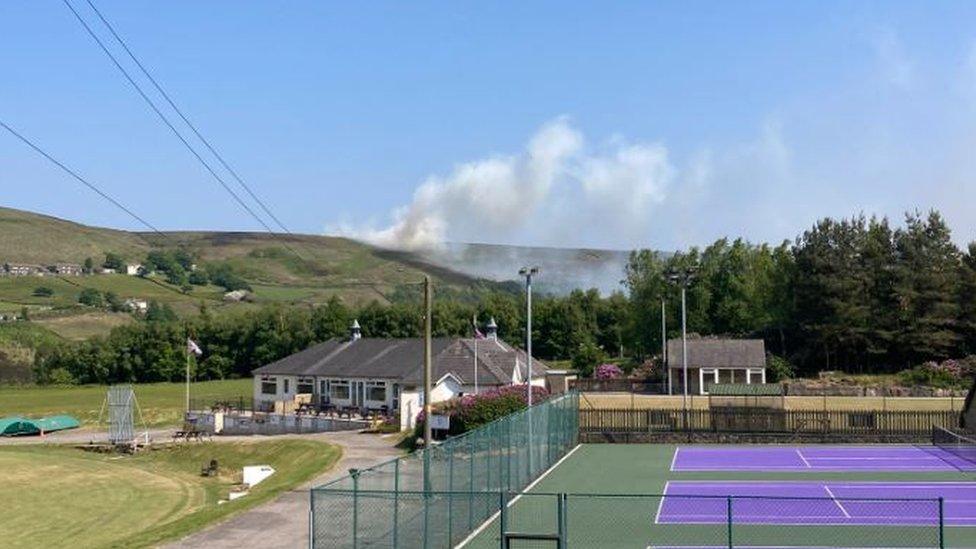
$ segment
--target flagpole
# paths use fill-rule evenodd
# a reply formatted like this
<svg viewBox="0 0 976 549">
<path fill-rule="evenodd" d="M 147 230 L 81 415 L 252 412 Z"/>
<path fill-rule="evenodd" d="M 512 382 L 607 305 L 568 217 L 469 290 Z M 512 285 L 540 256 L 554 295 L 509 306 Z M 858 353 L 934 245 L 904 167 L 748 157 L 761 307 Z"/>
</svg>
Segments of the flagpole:
<svg viewBox="0 0 976 549">
<path fill-rule="evenodd" d="M 190 413 L 190 364 L 189 339 L 188 337 L 188 342 L 184 346 L 184 351 L 186 364 L 185 377 L 185 396 L 186 412 Z"/>
<path fill-rule="evenodd" d="M 474 385 L 475 395 L 479 394 L 478 375 L 478 336 L 477 319 L 476 315 L 473 319 L 473 325 L 474 333 L 473 337 L 474 341 Z"/>
</svg>

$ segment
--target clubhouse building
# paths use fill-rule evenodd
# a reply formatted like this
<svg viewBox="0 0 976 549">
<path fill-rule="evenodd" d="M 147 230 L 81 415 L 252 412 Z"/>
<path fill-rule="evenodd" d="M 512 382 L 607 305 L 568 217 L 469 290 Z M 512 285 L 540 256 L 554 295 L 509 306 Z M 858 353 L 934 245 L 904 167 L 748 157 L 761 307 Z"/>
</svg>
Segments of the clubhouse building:
<svg viewBox="0 0 976 549">
<path fill-rule="evenodd" d="M 329 340 L 274 362 L 253 370 L 253 394 L 256 408 L 270 410 L 279 401 L 294 401 L 297 395 L 310 395 L 311 403 L 318 408 L 379 412 L 385 415 L 398 415 L 402 429 L 412 428 L 416 417 L 423 405 L 423 370 L 424 342 L 419 338 L 362 338 L 359 322 L 354 320 L 347 338 Z M 491 320 L 484 339 L 462 338 L 434 338 L 432 342 L 432 402 L 440 402 L 451 398 L 506 385 L 523 384 L 529 376 L 533 385 L 545 386 L 547 367 L 543 362 L 533 359 L 531 377 L 527 371 L 527 354 L 497 338 L 497 325 Z"/>
</svg>

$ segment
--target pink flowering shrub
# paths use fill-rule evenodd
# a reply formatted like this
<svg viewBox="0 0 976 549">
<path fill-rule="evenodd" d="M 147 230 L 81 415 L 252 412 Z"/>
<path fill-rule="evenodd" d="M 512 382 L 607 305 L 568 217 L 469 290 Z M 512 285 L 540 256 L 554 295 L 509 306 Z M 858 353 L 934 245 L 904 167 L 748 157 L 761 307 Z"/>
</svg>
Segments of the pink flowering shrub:
<svg viewBox="0 0 976 549">
<path fill-rule="evenodd" d="M 433 413 L 451 416 L 451 424 L 449 434 L 454 435 L 465 432 L 525 408 L 527 400 L 526 386 L 522 384 L 488 389 L 477 394 L 469 394 L 433 405 Z M 549 393 L 544 387 L 532 386 L 533 405 L 548 399 Z M 416 432 L 418 436 L 422 435 L 425 417 L 422 410 L 417 417 Z"/>
<path fill-rule="evenodd" d="M 935 361 L 928 361 L 919 366 L 900 372 L 899 376 L 902 383 L 909 385 L 920 385 L 944 388 L 963 387 L 967 386 L 971 383 L 973 375 L 976 374 L 976 360 L 971 356 L 960 360 L 948 359 L 940 363 Z"/>
<path fill-rule="evenodd" d="M 616 379 L 624 376 L 624 371 L 620 369 L 620 367 L 615 364 L 602 364 L 598 366 L 597 365 L 595 374 L 597 379 Z"/>
</svg>

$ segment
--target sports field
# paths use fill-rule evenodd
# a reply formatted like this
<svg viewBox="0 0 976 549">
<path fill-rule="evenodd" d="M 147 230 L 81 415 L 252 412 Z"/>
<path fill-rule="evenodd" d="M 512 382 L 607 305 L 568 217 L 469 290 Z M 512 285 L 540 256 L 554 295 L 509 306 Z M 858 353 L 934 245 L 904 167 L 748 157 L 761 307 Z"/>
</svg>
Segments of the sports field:
<svg viewBox="0 0 976 549">
<path fill-rule="evenodd" d="M 0 548 L 61 547 L 147 547 L 180 537 L 264 502 L 307 481 L 335 464 L 341 454 L 339 447 L 312 440 L 285 439 L 268 441 L 190 443 L 179 445 L 165 445 L 134 455 L 110 455 L 88 452 L 60 444 L 0 446 L 0 500 L 6 503 L 0 527 Z M 268 463 L 277 472 L 253 489 L 249 495 L 228 503 L 218 504 L 240 480 L 241 466 Z M 217 476 L 202 477 L 199 470 L 213 459 L 219 462 Z"/>
<path fill-rule="evenodd" d="M 500 520 L 508 533 L 547 534 L 559 531 L 559 493 L 566 493 L 562 521 L 568 547 L 728 547 L 730 543 L 738 547 L 940 547 L 976 547 L 976 480 L 968 471 L 973 465 L 933 446 L 919 445 L 796 446 L 768 445 L 732 446 L 701 446 L 589 444 L 576 447 L 508 507 L 504 520 L 496 515 L 464 546 L 472 548 L 499 547 Z M 555 541 L 512 540 L 512 547 L 555 547 Z"/>
</svg>

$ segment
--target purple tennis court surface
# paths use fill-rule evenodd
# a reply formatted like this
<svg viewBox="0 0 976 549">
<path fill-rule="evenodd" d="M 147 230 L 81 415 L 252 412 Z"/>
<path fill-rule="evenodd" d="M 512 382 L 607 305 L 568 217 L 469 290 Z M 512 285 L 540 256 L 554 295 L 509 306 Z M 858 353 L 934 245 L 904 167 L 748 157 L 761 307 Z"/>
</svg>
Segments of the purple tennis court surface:
<svg viewBox="0 0 976 549">
<path fill-rule="evenodd" d="M 877 525 L 934 526 L 938 524 L 938 497 L 944 498 L 944 519 L 947 526 L 976 526 L 976 483 L 964 482 L 773 481 L 670 481 L 665 488 L 665 494 L 657 513 L 656 522 L 664 524 L 713 524 L 726 522 L 728 518 L 727 496 L 733 496 L 733 522 L 743 524 L 812 525 Z"/>
<path fill-rule="evenodd" d="M 948 471 L 971 470 L 974 465 L 935 447 L 901 446 L 879 446 L 829 446 L 703 447 L 680 447 L 676 449 L 671 466 L 671 471 L 897 471 Z"/>
</svg>

